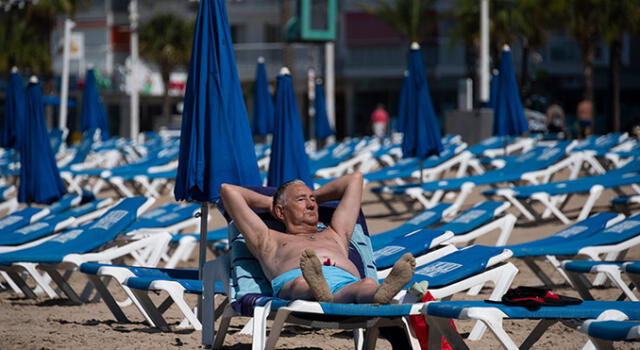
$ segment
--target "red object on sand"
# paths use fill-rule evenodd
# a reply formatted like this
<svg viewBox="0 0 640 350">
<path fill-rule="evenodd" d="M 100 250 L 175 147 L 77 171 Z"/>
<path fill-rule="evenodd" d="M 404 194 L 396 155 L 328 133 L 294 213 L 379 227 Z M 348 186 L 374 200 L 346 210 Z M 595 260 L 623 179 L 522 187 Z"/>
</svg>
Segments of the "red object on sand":
<svg viewBox="0 0 640 350">
<path fill-rule="evenodd" d="M 409 317 L 410 324 L 413 329 L 415 334 L 419 341 L 422 350 L 428 350 L 429 327 L 426 323 L 423 315 L 413 315 Z M 434 301 L 435 300 L 431 294 L 428 291 L 421 299 L 422 302 Z M 448 343 L 444 337 L 442 339 L 442 350 L 452 350 L 452 347 Z M 456 329 L 454 324 L 452 320 L 450 320 L 451 325 Z"/>
</svg>

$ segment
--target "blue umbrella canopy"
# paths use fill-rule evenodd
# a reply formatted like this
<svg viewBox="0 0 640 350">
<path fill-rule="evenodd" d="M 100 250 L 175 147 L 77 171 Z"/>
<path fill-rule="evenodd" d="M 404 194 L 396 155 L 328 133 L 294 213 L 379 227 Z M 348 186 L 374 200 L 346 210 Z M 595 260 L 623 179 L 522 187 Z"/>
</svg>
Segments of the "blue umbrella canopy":
<svg viewBox="0 0 640 350">
<path fill-rule="evenodd" d="M 253 91 L 253 135 L 264 136 L 273 133 L 274 127 L 274 109 L 273 98 L 269 90 L 269 84 L 265 66 L 264 59 L 260 57 L 257 64 L 256 71 L 256 78 Z"/>
<path fill-rule="evenodd" d="M 503 136 L 507 135 L 514 136 L 518 136 L 529 130 L 528 127 L 521 101 L 512 61 L 511 53 L 509 47 L 505 45 L 500 59 L 498 80 L 497 82 L 496 103 L 494 111 L 494 117 L 493 134 L 497 136 Z"/>
<path fill-rule="evenodd" d="M 24 86 L 21 78 L 16 69 L 14 69 L 11 74 L 10 77 L 5 94 L 4 120 L 2 129 L 0 133 L 0 146 L 6 148 L 18 148 L 20 141 L 20 134 L 23 127 L 25 112 L 25 101 Z"/>
<path fill-rule="evenodd" d="M 24 126 L 19 149 L 20 153 L 20 179 L 18 195 L 19 202 L 49 204 L 59 199 L 65 194 L 66 190 L 59 173 L 50 143 L 48 132 L 45 124 L 44 111 L 40 86 L 37 82 L 37 78 L 33 77 L 27 89 Z"/>
<path fill-rule="evenodd" d="M 326 101 L 324 93 L 324 87 L 322 83 L 315 83 L 315 98 L 314 102 L 315 116 L 315 135 L 316 139 L 324 139 L 335 134 L 330 125 L 328 118 L 326 105 Z"/>
<path fill-rule="evenodd" d="M 238 76 L 224 0 L 204 0 L 200 2 L 195 28 L 192 51 L 184 101 L 184 109 L 181 130 L 179 161 L 174 192 L 176 200 L 214 202 L 220 198 L 220 187 L 223 182 L 244 186 L 261 184 L 247 113 Z"/>
<path fill-rule="evenodd" d="M 88 69 L 86 73 L 85 84 L 83 89 L 81 113 L 81 131 L 84 132 L 88 130 L 100 129 L 101 133 L 101 138 L 103 141 L 109 138 L 108 124 L 105 109 L 100 97 L 97 87 L 96 80 L 93 69 Z"/>
<path fill-rule="evenodd" d="M 407 114 L 407 95 L 409 87 L 410 79 L 409 81 L 408 71 L 406 71 L 404 76 L 399 98 L 398 108 L 397 131 L 404 133 L 405 131 L 405 126 L 407 117 L 406 112 Z"/>
<path fill-rule="evenodd" d="M 285 67 L 277 79 L 276 99 L 275 108 L 275 128 L 271 148 L 271 153 L 268 174 L 268 186 L 278 186 L 285 182 L 296 179 L 300 179 L 306 183 L 312 189 L 313 185 L 310 174 L 307 155 L 305 151 L 303 132 L 300 120 L 299 112 L 293 88 L 292 79 Z"/>
<path fill-rule="evenodd" d="M 408 67 L 408 77 L 409 81 L 406 98 L 406 120 L 404 125 L 405 129 L 402 145 L 403 158 L 417 157 L 418 158 L 424 158 L 434 155 L 438 155 L 443 149 L 440 130 L 433 107 L 429 91 L 423 57 L 420 48 L 415 42 L 410 49 Z"/>
</svg>

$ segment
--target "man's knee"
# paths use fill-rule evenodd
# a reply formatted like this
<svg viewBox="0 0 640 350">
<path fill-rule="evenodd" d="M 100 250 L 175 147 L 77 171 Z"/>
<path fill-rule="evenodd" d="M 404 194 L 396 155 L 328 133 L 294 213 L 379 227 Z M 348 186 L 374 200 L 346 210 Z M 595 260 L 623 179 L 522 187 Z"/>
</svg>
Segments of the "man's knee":
<svg viewBox="0 0 640 350">
<path fill-rule="evenodd" d="M 378 284 L 377 281 L 371 278 L 364 278 L 358 282 L 360 286 L 358 287 L 370 289 L 368 288 L 376 289 L 378 288 Z"/>
</svg>

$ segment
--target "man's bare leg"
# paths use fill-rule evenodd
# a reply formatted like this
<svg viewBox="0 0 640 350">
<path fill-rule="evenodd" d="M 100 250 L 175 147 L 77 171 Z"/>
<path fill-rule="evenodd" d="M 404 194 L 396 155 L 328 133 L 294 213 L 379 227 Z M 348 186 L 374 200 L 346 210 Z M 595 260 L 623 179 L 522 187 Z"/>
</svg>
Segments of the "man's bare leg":
<svg viewBox="0 0 640 350">
<path fill-rule="evenodd" d="M 373 302 L 380 304 L 388 304 L 392 299 L 406 284 L 410 282 L 415 271 L 415 259 L 410 253 L 406 253 L 395 263 L 389 275 L 385 279 L 373 296 Z"/>
<path fill-rule="evenodd" d="M 333 297 L 322 271 L 322 265 L 319 259 L 313 250 L 309 249 L 305 249 L 302 253 L 300 259 L 300 267 L 302 274 L 308 285 L 311 292 L 316 300 L 322 302 L 333 302 Z"/>
</svg>

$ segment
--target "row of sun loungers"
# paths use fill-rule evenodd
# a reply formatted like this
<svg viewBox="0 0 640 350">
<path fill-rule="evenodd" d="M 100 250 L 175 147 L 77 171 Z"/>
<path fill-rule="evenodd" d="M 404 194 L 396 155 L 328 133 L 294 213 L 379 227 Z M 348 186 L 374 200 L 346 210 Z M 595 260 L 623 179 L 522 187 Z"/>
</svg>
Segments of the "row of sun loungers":
<svg viewBox="0 0 640 350">
<path fill-rule="evenodd" d="M 414 347 L 419 345 L 406 324 L 406 316 L 424 315 L 430 329 L 430 346 L 437 346 L 443 335 L 454 348 L 468 347 L 447 319 L 468 319 L 478 321 L 467 339 L 478 340 L 488 328 L 506 349 L 518 348 L 502 325 L 505 319 L 538 319 L 542 321 L 521 347 L 529 348 L 551 324 L 569 318 L 585 321 L 579 330 L 589 335 L 596 346 L 606 348 L 610 341 L 638 339 L 638 323 L 639 317 L 636 294 L 624 279 L 638 283 L 638 262 L 624 261 L 624 253 L 640 243 L 640 214 L 599 213 L 590 217 L 596 201 L 604 189 L 637 186 L 637 150 L 624 136 L 616 134 L 579 143 L 559 142 L 541 144 L 532 139 L 511 143 L 498 137 L 469 148 L 454 137 L 446 140 L 444 154 L 422 161 L 426 171 L 420 172 L 417 159 L 399 160 L 393 143 L 383 144 L 378 140 L 364 139 L 342 143 L 315 154 L 316 173 L 328 178 L 361 169 L 367 181 L 385 184 L 372 190 L 381 196 L 408 197 L 425 208 L 394 229 L 371 235 L 362 216 L 351 241 L 352 257 L 361 275 L 382 280 L 398 257 L 409 251 L 418 258 L 414 282 L 428 282 L 429 291 L 437 301 L 459 293 L 478 294 L 483 287 L 492 286 L 489 301 L 442 301 L 423 303 L 404 291 L 395 297 L 400 304 L 379 306 L 284 300 L 271 296 L 271 287 L 234 225 L 208 232 L 208 244 L 219 256 L 205 265 L 204 280 L 199 280 L 198 270 L 175 268 L 193 252 L 199 235 L 179 233 L 197 222 L 198 205 L 166 204 L 150 211 L 154 198 L 133 196 L 141 193 L 158 197 L 174 176 L 174 144 L 158 141 L 162 145 L 127 165 L 115 165 L 108 169 L 67 167 L 71 188 L 109 187 L 125 199 L 116 201 L 69 194 L 59 202 L 43 208 L 4 209 L 9 213 L 0 219 L 0 275 L 7 287 L 32 299 L 42 293 L 52 298 L 63 295 L 77 303 L 88 302 L 94 289 L 119 322 L 128 322 L 126 305 L 131 304 L 150 325 L 169 332 L 172 327 L 162 314 L 174 303 L 185 317 L 178 327 L 192 327 L 203 332 L 203 344 L 221 347 L 232 317 L 250 317 L 243 331 L 252 334 L 254 349 L 275 348 L 284 323 L 290 322 L 314 327 L 352 329 L 356 347 L 374 348 L 379 326 L 398 325 L 406 329 Z M 586 301 L 579 305 L 531 310 L 497 303 L 510 287 L 519 270 L 508 259 L 521 259 L 547 285 L 555 284 L 538 263 L 546 260 Z M 575 223 L 546 238 L 516 245 L 506 245 L 519 214 L 520 219 L 539 220 L 553 215 L 568 225 L 572 220 L 562 212 L 570 194 L 590 193 Z M 620 289 L 628 301 L 593 301 L 588 288 L 605 283 L 605 277 Z M 482 195 L 505 201 L 486 201 L 469 206 L 468 195 L 477 186 L 506 184 L 512 187 L 485 190 Z M 81 271 L 91 282 L 80 292 L 67 283 L 72 272 Z M 184 295 L 204 296 L 202 320 Z M 495 232 L 495 246 L 473 245 L 476 238 Z M 631 207 L 638 196 L 627 196 L 613 200 L 619 206 Z M 110 291 L 117 285 L 127 294 L 127 301 L 117 301 Z M 148 293 L 166 293 L 167 299 L 158 305 Z M 0 191 L 5 203 L 12 198 L 11 185 Z M 557 172 L 570 179 L 551 182 Z M 268 147 L 255 150 L 268 158 Z M 592 283 L 584 274 L 598 274 Z M 611 149 L 626 144 L 610 157 Z M 452 202 L 444 201 L 452 199 L 450 191 L 459 192 Z M 321 215 L 330 215 L 332 209 L 326 207 Z M 275 320 L 267 333 L 267 319 Z M 505 151 L 522 153 L 505 157 Z M 123 264 L 125 256 L 133 265 Z"/>
</svg>

